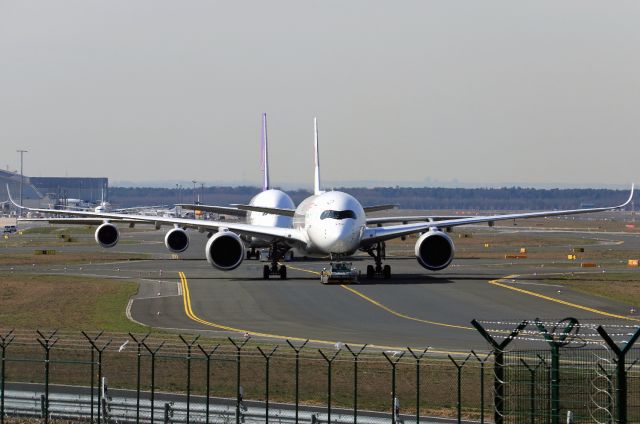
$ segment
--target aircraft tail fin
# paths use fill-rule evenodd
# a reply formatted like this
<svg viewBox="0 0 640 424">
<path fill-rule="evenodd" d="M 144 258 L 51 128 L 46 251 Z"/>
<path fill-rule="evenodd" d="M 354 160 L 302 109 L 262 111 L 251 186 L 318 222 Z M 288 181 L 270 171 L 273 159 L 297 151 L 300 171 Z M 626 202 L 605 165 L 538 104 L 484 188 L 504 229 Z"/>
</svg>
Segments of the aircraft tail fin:
<svg viewBox="0 0 640 424">
<path fill-rule="evenodd" d="M 266 113 L 262 113 L 262 118 L 261 145 L 261 168 L 263 175 L 263 179 L 262 190 L 265 191 L 270 189 L 269 174 L 268 148 L 267 133 L 267 122 Z"/>
<path fill-rule="evenodd" d="M 317 195 L 321 193 L 320 178 L 320 165 L 319 152 L 318 137 L 318 133 L 317 118 L 314 117 L 314 152 L 315 164 L 314 187 L 314 194 Z"/>
</svg>

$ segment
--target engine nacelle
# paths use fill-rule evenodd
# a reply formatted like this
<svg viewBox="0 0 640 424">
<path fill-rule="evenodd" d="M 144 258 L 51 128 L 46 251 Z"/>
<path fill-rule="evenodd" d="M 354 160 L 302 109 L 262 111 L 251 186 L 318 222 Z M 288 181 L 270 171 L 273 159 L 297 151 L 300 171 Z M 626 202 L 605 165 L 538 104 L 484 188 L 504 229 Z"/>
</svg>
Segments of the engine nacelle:
<svg viewBox="0 0 640 424">
<path fill-rule="evenodd" d="M 103 223 L 96 229 L 95 234 L 95 240 L 101 247 L 106 248 L 110 248 L 115 246 L 119 240 L 119 231 L 116 226 L 110 223 Z"/>
<path fill-rule="evenodd" d="M 453 259 L 455 250 L 454 245 L 450 237 L 444 233 L 438 230 L 430 230 L 422 235 L 417 241 L 415 247 L 415 255 L 420 265 L 429 270 L 434 271 L 441 270 L 449 266 Z"/>
<path fill-rule="evenodd" d="M 166 233 L 164 241 L 166 248 L 172 252 L 179 253 L 184 252 L 188 248 L 189 244 L 189 238 L 185 230 L 178 228 L 174 228 Z"/>
<path fill-rule="evenodd" d="M 212 266 L 224 271 L 232 270 L 238 267 L 242 262 L 245 256 L 245 249 L 244 244 L 239 235 L 229 231 L 220 231 L 211 236 L 207 243 L 205 252 L 207 260 Z"/>
</svg>

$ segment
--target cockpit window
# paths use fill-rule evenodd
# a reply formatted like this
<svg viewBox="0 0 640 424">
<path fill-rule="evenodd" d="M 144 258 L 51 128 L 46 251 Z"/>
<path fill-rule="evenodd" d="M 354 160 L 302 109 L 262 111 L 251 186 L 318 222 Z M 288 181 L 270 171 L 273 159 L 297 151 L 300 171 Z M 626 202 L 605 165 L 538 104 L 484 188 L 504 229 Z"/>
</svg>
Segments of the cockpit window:
<svg viewBox="0 0 640 424">
<path fill-rule="evenodd" d="M 321 215 L 320 218 L 322 220 L 329 218 L 339 220 L 345 219 L 347 218 L 356 219 L 356 215 L 354 211 L 350 210 L 338 211 L 328 210 L 324 210 Z"/>
</svg>

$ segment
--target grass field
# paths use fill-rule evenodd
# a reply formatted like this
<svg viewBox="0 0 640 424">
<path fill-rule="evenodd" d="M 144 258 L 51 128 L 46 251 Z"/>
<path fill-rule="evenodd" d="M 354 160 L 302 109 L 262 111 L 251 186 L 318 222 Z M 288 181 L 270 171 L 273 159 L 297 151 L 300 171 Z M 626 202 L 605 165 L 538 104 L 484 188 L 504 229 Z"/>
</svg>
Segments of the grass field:
<svg viewBox="0 0 640 424">
<path fill-rule="evenodd" d="M 110 331 L 147 331 L 147 328 L 133 323 L 126 318 L 125 309 L 129 298 L 137 292 L 138 283 L 119 280 L 66 276 L 4 273 L 0 275 L 0 327 L 33 329 L 42 328 L 53 328 L 73 330 L 90 329 L 102 329 Z"/>
<path fill-rule="evenodd" d="M 562 284 L 576 291 L 617 301 L 633 306 L 637 309 L 640 308 L 640 270 L 623 273 L 600 273 L 578 274 L 547 280 L 545 281 L 554 284 Z"/>
<path fill-rule="evenodd" d="M 79 253 L 57 252 L 54 254 L 16 253 L 3 253 L 0 257 L 0 266 L 37 265 L 69 264 L 86 263 L 106 262 L 117 261 L 140 260 L 148 259 L 150 256 L 143 254 L 134 254 L 136 255 L 121 253 L 93 252 Z"/>
</svg>

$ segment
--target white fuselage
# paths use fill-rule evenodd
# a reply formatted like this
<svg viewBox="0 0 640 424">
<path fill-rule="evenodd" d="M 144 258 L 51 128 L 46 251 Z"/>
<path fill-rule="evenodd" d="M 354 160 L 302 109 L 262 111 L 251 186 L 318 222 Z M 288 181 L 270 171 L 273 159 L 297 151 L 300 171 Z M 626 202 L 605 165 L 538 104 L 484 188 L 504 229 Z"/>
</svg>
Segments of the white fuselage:
<svg viewBox="0 0 640 424">
<path fill-rule="evenodd" d="M 297 208 L 293 220 L 293 227 L 303 232 L 307 237 L 306 253 L 313 254 L 348 255 L 352 254 L 360 247 L 360 243 L 366 227 L 366 216 L 361 204 L 352 196 L 344 192 L 333 191 L 312 196 L 304 200 Z"/>
<path fill-rule="evenodd" d="M 269 189 L 259 193 L 252 198 L 249 205 L 271 208 L 282 209 L 294 209 L 295 205 L 291 198 L 281 190 L 273 189 Z M 254 225 L 272 227 L 291 228 L 293 219 L 291 217 L 252 211 L 247 213 L 247 223 Z M 252 237 L 248 240 L 250 247 L 268 247 L 269 244 L 258 238 Z"/>
</svg>

